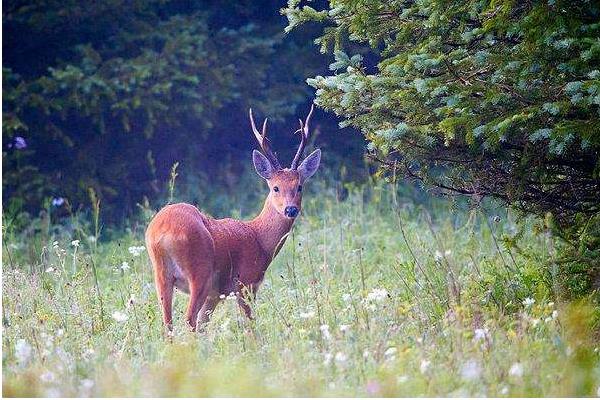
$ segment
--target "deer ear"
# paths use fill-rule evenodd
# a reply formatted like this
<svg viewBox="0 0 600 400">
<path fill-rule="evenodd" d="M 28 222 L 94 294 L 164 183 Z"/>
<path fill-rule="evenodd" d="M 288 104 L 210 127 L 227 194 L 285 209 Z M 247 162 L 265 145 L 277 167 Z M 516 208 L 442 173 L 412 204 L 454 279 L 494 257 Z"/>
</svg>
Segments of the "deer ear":
<svg viewBox="0 0 600 400">
<path fill-rule="evenodd" d="M 258 175 L 267 180 L 273 177 L 274 169 L 269 160 L 260 152 L 254 149 L 252 155 L 253 159 L 253 163 L 256 171 Z"/>
<path fill-rule="evenodd" d="M 300 175 L 302 181 L 309 179 L 317 170 L 320 164 L 321 150 L 317 149 L 307 156 L 303 161 L 298 167 L 298 171 Z"/>
</svg>

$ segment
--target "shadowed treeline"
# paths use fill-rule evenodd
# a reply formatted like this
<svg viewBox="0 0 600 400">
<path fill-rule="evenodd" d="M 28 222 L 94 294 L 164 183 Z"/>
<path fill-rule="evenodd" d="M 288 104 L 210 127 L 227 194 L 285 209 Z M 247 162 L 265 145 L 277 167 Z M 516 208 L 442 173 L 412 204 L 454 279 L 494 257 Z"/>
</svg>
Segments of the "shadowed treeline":
<svg viewBox="0 0 600 400">
<path fill-rule="evenodd" d="M 104 222 L 117 223 L 137 212 L 136 204 L 148 197 L 153 203 L 162 191 L 173 164 L 179 162 L 180 177 L 196 180 L 200 191 L 226 194 L 245 189 L 240 178 L 251 165 L 251 150 L 257 146 L 249 128 L 248 108 L 252 107 L 259 118 L 269 116 L 271 136 L 282 159 L 290 160 L 298 138 L 291 135 L 297 128 L 297 118 L 307 114 L 313 96 L 305 81 L 306 77 L 327 71 L 326 57 L 321 55 L 306 32 L 283 34 L 286 20 L 279 12 L 281 2 L 271 1 L 216 2 L 160 1 L 131 2 L 110 0 L 91 4 L 76 2 L 12 2 L 3 9 L 4 50 L 3 197 L 5 210 L 14 215 L 24 210 L 36 214 L 54 199 L 55 215 L 67 215 L 70 210 L 89 209 L 91 190 L 102 201 Z M 362 161 L 362 138 L 340 131 L 334 117 L 317 110 L 315 117 L 315 141 L 327 153 L 323 163 L 340 178 L 361 179 L 364 175 Z M 340 176 L 341 165 L 346 175 Z"/>
</svg>

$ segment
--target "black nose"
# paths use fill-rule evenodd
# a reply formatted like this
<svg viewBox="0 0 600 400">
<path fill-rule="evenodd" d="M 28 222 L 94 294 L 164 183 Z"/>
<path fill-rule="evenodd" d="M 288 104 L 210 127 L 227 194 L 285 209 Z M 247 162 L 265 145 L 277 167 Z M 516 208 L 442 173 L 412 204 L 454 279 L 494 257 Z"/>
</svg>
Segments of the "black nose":
<svg viewBox="0 0 600 400">
<path fill-rule="evenodd" d="M 299 211 L 297 207 L 293 206 L 287 206 L 284 211 L 284 213 L 287 217 L 294 218 L 297 216 Z"/>
</svg>

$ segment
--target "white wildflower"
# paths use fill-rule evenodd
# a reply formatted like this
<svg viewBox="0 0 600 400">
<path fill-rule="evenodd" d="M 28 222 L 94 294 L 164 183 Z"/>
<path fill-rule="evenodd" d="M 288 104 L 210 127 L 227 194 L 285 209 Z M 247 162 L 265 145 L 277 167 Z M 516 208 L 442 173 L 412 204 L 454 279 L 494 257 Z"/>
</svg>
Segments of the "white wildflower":
<svg viewBox="0 0 600 400">
<path fill-rule="evenodd" d="M 95 354 L 95 350 L 92 348 L 87 348 L 83 353 L 83 357 L 86 361 L 90 361 L 94 356 Z"/>
<path fill-rule="evenodd" d="M 445 250 L 444 255 L 446 256 L 450 256 L 452 253 L 452 251 L 450 250 Z"/>
<path fill-rule="evenodd" d="M 113 311 L 112 317 L 115 321 L 120 322 L 124 322 L 128 320 L 128 315 L 120 311 L 115 311 L 114 313 Z"/>
<path fill-rule="evenodd" d="M 441 260 L 443 257 L 442 253 L 438 250 L 436 250 L 434 255 L 434 259 L 437 261 L 441 261 Z"/>
<path fill-rule="evenodd" d="M 226 295 L 224 294 L 220 294 L 219 298 L 221 299 L 225 299 L 226 297 Z"/>
<path fill-rule="evenodd" d="M 123 261 L 120 267 L 121 270 L 126 271 L 130 269 L 130 265 L 125 261 Z"/>
<path fill-rule="evenodd" d="M 140 256 L 146 250 L 145 246 L 130 246 L 128 249 L 129 253 L 136 257 Z"/>
<path fill-rule="evenodd" d="M 15 345 L 15 355 L 19 364 L 26 364 L 30 359 L 32 355 L 32 348 L 27 341 L 23 339 L 19 339 Z"/>
<path fill-rule="evenodd" d="M 46 347 L 52 347 L 54 339 L 53 336 L 45 332 L 42 332 L 40 335 L 43 340 Z"/>
<path fill-rule="evenodd" d="M 428 370 L 430 366 L 431 362 L 428 360 L 422 360 L 420 364 L 420 372 L 423 374 L 425 374 Z"/>
<path fill-rule="evenodd" d="M 82 379 L 80 383 L 79 390 L 82 397 L 89 397 L 91 393 L 91 390 L 95 384 L 93 380 L 89 379 Z"/>
<path fill-rule="evenodd" d="M 308 311 L 304 312 L 300 312 L 299 314 L 299 317 L 302 319 L 310 319 L 314 317 L 315 316 L 315 312 L 313 311 Z"/>
<path fill-rule="evenodd" d="M 364 350 L 363 352 L 363 356 L 365 359 L 369 357 L 370 355 L 370 354 L 369 350 Z"/>
<path fill-rule="evenodd" d="M 233 300 L 237 299 L 237 297 L 235 293 L 234 292 L 230 292 L 230 294 L 225 298 L 229 300 Z"/>
<path fill-rule="evenodd" d="M 333 359 L 333 355 L 330 353 L 326 353 L 324 356 L 324 360 L 323 364 L 325 365 L 329 365 Z"/>
<path fill-rule="evenodd" d="M 474 330 L 474 336 L 473 340 L 476 341 L 483 340 L 487 338 L 489 334 L 489 330 L 486 328 L 478 328 Z"/>
<path fill-rule="evenodd" d="M 326 324 L 324 324 L 319 327 L 319 328 L 324 339 L 329 340 L 331 339 L 331 335 L 329 330 L 329 326 Z"/>
<path fill-rule="evenodd" d="M 84 388 L 89 389 L 93 387 L 94 385 L 94 381 L 90 379 L 83 379 L 81 382 L 81 386 Z"/>
<path fill-rule="evenodd" d="M 62 348 L 58 347 L 55 351 L 55 353 L 63 364 L 62 366 L 59 366 L 59 370 L 63 370 L 64 367 L 67 370 L 72 370 L 74 366 L 74 361 L 73 356 Z"/>
<path fill-rule="evenodd" d="M 91 235 L 87 237 L 87 241 L 91 243 L 95 243 L 97 240 L 96 236 L 92 235 Z"/>
<path fill-rule="evenodd" d="M 341 365 L 347 364 L 346 363 L 347 359 L 348 359 L 346 355 L 345 354 L 341 352 L 337 352 L 335 356 L 335 360 L 336 364 Z"/>
<path fill-rule="evenodd" d="M 71 243 L 72 246 L 74 247 L 78 247 L 80 244 L 80 240 L 73 240 Z"/>
<path fill-rule="evenodd" d="M 397 380 L 398 383 L 404 383 L 408 381 L 408 376 L 404 375 L 402 375 L 398 377 Z"/>
<path fill-rule="evenodd" d="M 52 266 L 48 268 L 44 271 L 47 273 L 51 273 L 57 270 L 55 269 L 57 268 L 55 268 Z"/>
<path fill-rule="evenodd" d="M 536 301 L 532 298 L 528 297 L 522 301 L 522 303 L 525 307 L 529 307 L 533 305 L 535 302 Z"/>
<path fill-rule="evenodd" d="M 548 305 L 549 307 L 553 307 L 555 303 L 553 302 L 549 302 Z"/>
<path fill-rule="evenodd" d="M 394 358 L 396 353 L 397 353 L 397 348 L 395 347 L 391 347 L 385 350 L 384 355 L 386 358 Z"/>
<path fill-rule="evenodd" d="M 503 395 L 505 395 L 509 393 L 509 388 L 506 386 L 502 387 L 502 388 L 500 392 Z"/>
<path fill-rule="evenodd" d="M 40 380 L 44 382 L 49 383 L 55 380 L 55 376 L 52 372 L 48 371 L 46 371 L 40 375 Z"/>
<path fill-rule="evenodd" d="M 536 318 L 535 319 L 531 319 L 531 323 L 533 327 L 536 327 L 541 321 L 540 319 Z"/>
<path fill-rule="evenodd" d="M 350 294 L 346 293 L 342 295 L 342 300 L 346 303 L 350 303 L 352 298 Z"/>
<path fill-rule="evenodd" d="M 463 379 L 468 380 L 475 380 L 479 378 L 481 374 L 481 368 L 478 362 L 474 360 L 469 360 L 461 367 L 461 375 Z"/>
<path fill-rule="evenodd" d="M 58 398 L 63 397 L 59 389 L 57 388 L 49 388 L 45 393 L 46 396 L 44 397 L 54 398 Z"/>
<path fill-rule="evenodd" d="M 521 377 L 523 375 L 524 369 L 521 363 L 515 363 L 510 367 L 509 371 L 509 375 L 517 377 Z"/>
<path fill-rule="evenodd" d="M 550 315 L 548 318 L 547 316 L 544 320 L 545 323 L 548 323 L 552 321 L 553 319 Z"/>
<path fill-rule="evenodd" d="M 375 288 L 371 290 L 371 292 L 367 294 L 366 301 L 368 302 L 377 303 L 381 303 L 385 301 L 387 299 L 388 293 L 386 289 L 376 288 Z"/>
<path fill-rule="evenodd" d="M 59 247 L 59 243 L 58 241 L 54 241 L 52 245 L 54 249 L 58 249 Z"/>
<path fill-rule="evenodd" d="M 344 333 L 349 331 L 350 327 L 350 325 L 346 324 L 340 324 L 339 329 L 341 332 L 345 332 Z"/>
<path fill-rule="evenodd" d="M 221 325 L 221 329 L 224 331 L 228 331 L 231 321 L 228 317 L 227 319 L 225 319 Z M 210 315 L 210 311 L 208 309 L 206 312 L 207 315 Z"/>
<path fill-rule="evenodd" d="M 558 315 L 558 311 L 556 310 L 555 309 L 552 313 L 552 319 L 557 319 Z"/>
</svg>

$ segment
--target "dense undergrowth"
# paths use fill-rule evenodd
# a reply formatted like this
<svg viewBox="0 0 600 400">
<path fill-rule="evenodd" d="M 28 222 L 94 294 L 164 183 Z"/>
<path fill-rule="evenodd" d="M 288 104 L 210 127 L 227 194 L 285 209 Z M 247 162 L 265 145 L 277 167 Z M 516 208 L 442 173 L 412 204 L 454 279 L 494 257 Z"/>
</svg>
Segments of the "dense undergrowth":
<svg viewBox="0 0 600 400">
<path fill-rule="evenodd" d="M 524 219 L 510 212 L 460 209 L 444 203 L 419 205 L 384 186 L 368 189 L 352 188 L 343 201 L 324 186 L 314 184 L 305 200 L 303 214 L 283 250 L 268 271 L 255 306 L 256 321 L 244 320 L 234 301 L 225 299 L 218 307 L 204 334 L 189 333 L 182 318 L 187 296 L 178 292 L 175 299 L 175 336 L 165 337 L 143 240 L 144 220 L 118 232 L 103 232 L 93 219 L 74 217 L 56 225 L 40 219 L 30 230 L 13 231 L 5 221 L 3 248 L 3 396 L 226 396 L 230 395 L 329 396 L 575 396 L 596 395 L 600 381 L 599 357 L 593 330 L 597 306 L 590 300 L 562 301 L 565 280 L 557 266 L 554 239 L 540 221 Z"/>
</svg>

